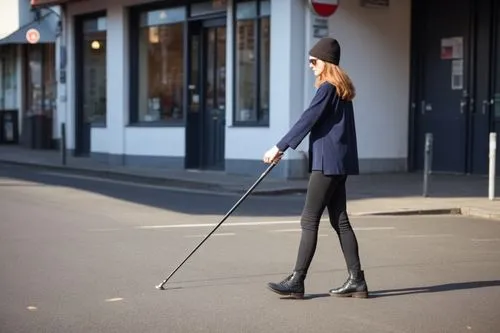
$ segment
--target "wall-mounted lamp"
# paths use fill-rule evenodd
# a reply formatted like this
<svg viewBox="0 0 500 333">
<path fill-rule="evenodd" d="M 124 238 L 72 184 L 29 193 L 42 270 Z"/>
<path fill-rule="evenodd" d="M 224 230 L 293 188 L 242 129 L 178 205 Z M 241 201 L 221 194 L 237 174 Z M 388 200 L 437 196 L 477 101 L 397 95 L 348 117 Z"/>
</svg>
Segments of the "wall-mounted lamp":
<svg viewBox="0 0 500 333">
<path fill-rule="evenodd" d="M 91 47 L 93 50 L 97 50 L 100 49 L 101 45 L 100 45 L 99 41 L 95 40 L 91 42 Z"/>
</svg>

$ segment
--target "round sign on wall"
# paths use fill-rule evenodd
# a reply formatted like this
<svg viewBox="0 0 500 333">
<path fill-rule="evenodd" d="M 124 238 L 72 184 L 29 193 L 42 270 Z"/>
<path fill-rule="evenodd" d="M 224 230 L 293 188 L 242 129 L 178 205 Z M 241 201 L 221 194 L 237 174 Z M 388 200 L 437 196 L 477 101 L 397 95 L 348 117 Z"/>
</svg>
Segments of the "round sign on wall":
<svg viewBox="0 0 500 333">
<path fill-rule="evenodd" d="M 339 0 L 308 0 L 311 8 L 316 15 L 323 17 L 328 17 L 334 14 L 338 8 L 339 6 Z"/>
<path fill-rule="evenodd" d="M 26 33 L 26 38 L 29 43 L 33 44 L 37 43 L 40 39 L 40 34 L 38 30 L 33 28 L 31 29 L 29 29 Z"/>
</svg>

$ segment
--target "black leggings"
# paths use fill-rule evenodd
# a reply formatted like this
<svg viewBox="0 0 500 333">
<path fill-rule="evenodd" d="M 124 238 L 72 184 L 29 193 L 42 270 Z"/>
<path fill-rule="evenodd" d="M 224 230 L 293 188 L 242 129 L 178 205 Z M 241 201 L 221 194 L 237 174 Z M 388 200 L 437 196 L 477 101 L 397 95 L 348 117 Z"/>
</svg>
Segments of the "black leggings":
<svg viewBox="0 0 500 333">
<path fill-rule="evenodd" d="M 320 220 L 325 208 L 328 208 L 330 223 L 338 235 L 340 243 L 348 269 L 356 271 L 361 269 L 359 256 L 357 239 L 349 221 L 346 209 L 346 190 L 345 185 L 347 177 L 342 175 L 326 176 L 318 171 L 313 171 L 310 177 L 307 192 L 305 204 L 302 214 L 301 221 L 301 227 L 302 231 L 297 260 L 295 270 L 307 274 L 308 270 L 315 252 L 317 243 L 318 231 Z"/>
</svg>

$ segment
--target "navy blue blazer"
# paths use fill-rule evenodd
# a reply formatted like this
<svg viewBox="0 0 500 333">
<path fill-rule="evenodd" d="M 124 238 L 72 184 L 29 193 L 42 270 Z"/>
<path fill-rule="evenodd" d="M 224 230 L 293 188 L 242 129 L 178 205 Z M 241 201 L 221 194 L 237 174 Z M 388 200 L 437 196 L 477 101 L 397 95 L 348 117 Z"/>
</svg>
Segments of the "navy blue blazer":
<svg viewBox="0 0 500 333">
<path fill-rule="evenodd" d="M 279 150 L 283 152 L 290 148 L 295 149 L 309 132 L 309 171 L 321 171 L 326 175 L 354 175 L 359 174 L 359 166 L 354 113 L 352 101 L 341 100 L 336 91 L 336 87 L 330 83 L 325 82 L 318 88 L 314 97 L 309 106 L 290 130 L 276 145 Z"/>
</svg>

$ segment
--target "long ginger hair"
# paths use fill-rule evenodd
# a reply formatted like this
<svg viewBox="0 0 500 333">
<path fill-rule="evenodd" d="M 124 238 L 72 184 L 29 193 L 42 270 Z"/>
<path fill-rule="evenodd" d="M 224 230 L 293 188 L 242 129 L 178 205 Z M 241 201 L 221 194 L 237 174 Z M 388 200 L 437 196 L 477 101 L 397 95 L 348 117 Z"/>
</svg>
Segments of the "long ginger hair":
<svg viewBox="0 0 500 333">
<path fill-rule="evenodd" d="M 322 83 L 327 82 L 331 83 L 336 87 L 337 93 L 341 99 L 349 101 L 355 98 L 356 93 L 355 88 L 351 80 L 348 75 L 343 69 L 338 66 L 328 62 L 324 62 L 325 66 L 322 73 L 316 78 L 315 85 L 317 89 Z"/>
</svg>

